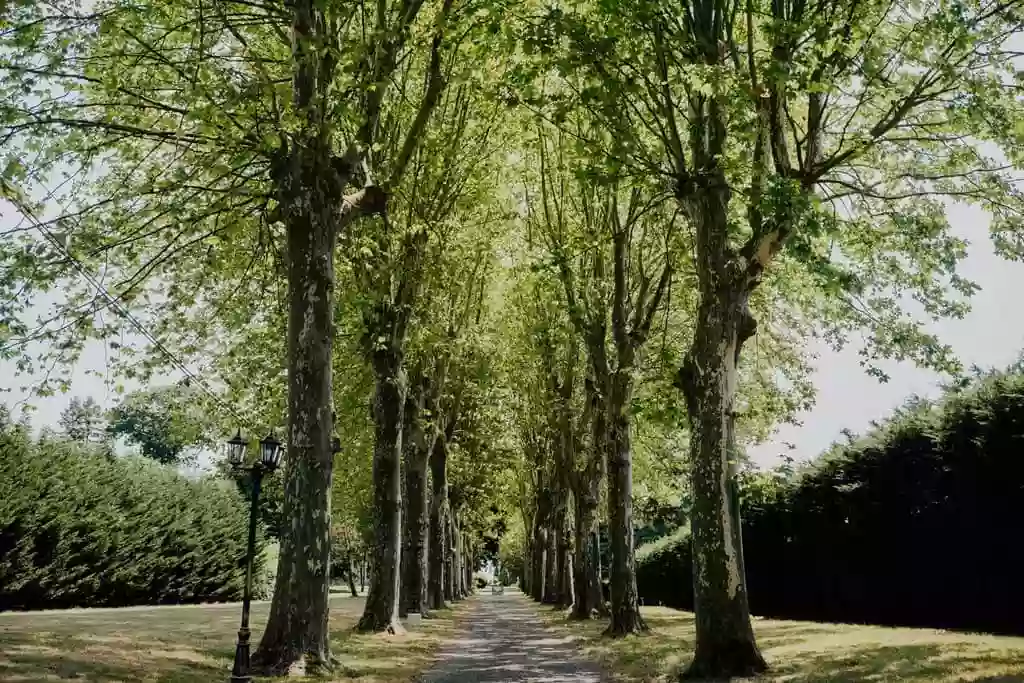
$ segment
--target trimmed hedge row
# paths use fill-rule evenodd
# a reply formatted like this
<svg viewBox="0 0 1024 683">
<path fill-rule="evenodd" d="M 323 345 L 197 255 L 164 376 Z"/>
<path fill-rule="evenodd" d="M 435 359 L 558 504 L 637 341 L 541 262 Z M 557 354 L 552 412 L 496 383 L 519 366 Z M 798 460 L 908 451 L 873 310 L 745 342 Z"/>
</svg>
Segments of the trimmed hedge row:
<svg viewBox="0 0 1024 683">
<path fill-rule="evenodd" d="M 169 469 L 141 459 L 111 459 L 69 442 L 31 442 L 16 428 L 0 429 L 0 610 L 204 602 L 240 599 L 245 578 L 241 566 L 247 538 L 247 509 L 231 483 L 219 481 L 191 481 Z"/>
<path fill-rule="evenodd" d="M 836 447 L 769 497 L 761 496 L 743 512 L 744 552 L 752 611 L 758 615 L 827 621 L 926 626 L 1024 634 L 1024 600 L 1019 543 L 1024 513 L 1024 374 L 994 373 L 936 403 L 916 400 L 862 439 Z M 645 603 L 693 609 L 689 535 L 684 529 L 637 550 L 639 591 Z"/>
</svg>

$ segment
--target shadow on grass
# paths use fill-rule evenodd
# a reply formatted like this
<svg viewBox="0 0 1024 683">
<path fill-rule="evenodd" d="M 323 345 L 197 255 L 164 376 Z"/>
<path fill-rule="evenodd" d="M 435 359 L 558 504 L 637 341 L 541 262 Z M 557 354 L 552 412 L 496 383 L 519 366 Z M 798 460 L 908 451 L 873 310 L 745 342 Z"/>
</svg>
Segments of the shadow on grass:
<svg viewBox="0 0 1024 683">
<path fill-rule="evenodd" d="M 734 679 L 793 683 L 859 683 L 867 681 L 917 683 L 1024 683 L 1024 639 L 923 629 L 905 629 L 756 619 L 754 624 L 758 642 L 771 667 L 770 674 L 753 679 Z M 662 608 L 644 608 L 644 617 L 651 629 L 650 633 L 613 640 L 601 636 L 605 621 L 575 622 L 542 609 L 541 616 L 551 626 L 576 638 L 587 657 L 598 661 L 615 674 L 615 680 L 631 683 L 673 682 L 692 659 L 695 642 L 693 614 Z"/>
<path fill-rule="evenodd" d="M 459 618 L 466 612 L 467 602 L 458 602 L 449 609 L 435 611 L 416 625 L 408 628 L 405 634 L 398 636 L 358 633 L 353 628 L 335 633 L 332 639 L 332 654 L 338 661 L 333 680 L 345 681 L 356 678 L 360 683 L 405 683 L 412 680 L 432 664 L 441 645 L 456 635 Z"/>
<path fill-rule="evenodd" d="M 226 675 L 225 661 L 208 655 L 184 643 L 171 643 L 164 641 L 134 641 L 128 638 L 81 633 L 74 637 L 49 633 L 26 633 L 0 628 L 0 680 L 14 682 L 32 682 L 58 680 L 81 680 L 99 683 L 135 681 L 151 681 L 155 683 L 189 683 L 215 680 Z"/>
<path fill-rule="evenodd" d="M 436 666 L 421 679 L 419 683 L 508 683 L 512 681 L 594 683 L 602 680 L 598 667 L 581 662 L 576 656 L 570 639 L 553 637 L 549 631 L 539 627 L 536 612 L 518 591 L 509 590 L 500 595 L 488 596 L 480 600 L 473 613 L 472 622 L 451 640 Z"/>
<path fill-rule="evenodd" d="M 74 680 L 95 683 L 208 683 L 227 679 L 232 661 L 239 616 L 238 605 L 197 606 L 114 610 L 76 610 L 32 613 L 0 614 L 0 681 L 30 683 L 46 681 Z M 453 632 L 462 604 L 416 626 L 407 635 L 396 637 L 356 634 L 352 629 L 362 609 L 362 600 L 331 600 L 332 649 L 340 664 L 331 681 L 347 681 L 357 678 L 362 683 L 406 683 L 430 663 L 437 648 Z M 254 644 L 266 620 L 268 605 L 253 605 Z"/>
</svg>

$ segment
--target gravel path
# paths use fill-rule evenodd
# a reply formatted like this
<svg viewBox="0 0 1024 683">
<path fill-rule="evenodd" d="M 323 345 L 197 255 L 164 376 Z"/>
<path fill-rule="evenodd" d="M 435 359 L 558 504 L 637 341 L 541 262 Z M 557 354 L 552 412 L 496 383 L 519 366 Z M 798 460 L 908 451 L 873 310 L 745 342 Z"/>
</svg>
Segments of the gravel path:
<svg viewBox="0 0 1024 683">
<path fill-rule="evenodd" d="M 543 627 L 529 599 L 520 592 L 507 589 L 504 595 L 491 595 L 488 589 L 475 597 L 472 611 L 463 618 L 464 625 L 455 639 L 443 648 L 435 667 L 419 678 L 419 683 L 600 683 L 604 680 L 596 664 L 582 660 L 569 639 L 557 636 Z"/>
</svg>

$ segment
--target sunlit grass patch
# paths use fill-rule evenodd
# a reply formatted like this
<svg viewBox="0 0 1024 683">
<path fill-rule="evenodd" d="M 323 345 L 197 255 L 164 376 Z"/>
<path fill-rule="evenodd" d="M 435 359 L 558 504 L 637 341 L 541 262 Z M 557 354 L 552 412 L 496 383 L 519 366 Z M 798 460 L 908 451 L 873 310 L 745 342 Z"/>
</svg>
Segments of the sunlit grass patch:
<svg viewBox="0 0 1024 683">
<path fill-rule="evenodd" d="M 0 614 L 0 680 L 27 683 L 73 679 L 97 683 L 205 683 L 227 679 L 231 666 L 240 611 L 239 605 L 208 605 L 200 606 L 55 611 Z M 467 609 L 464 602 L 414 626 L 404 636 L 360 635 L 352 630 L 362 610 L 363 600 L 337 596 L 331 602 L 332 652 L 339 662 L 332 681 L 359 681 L 363 683 L 407 683 L 431 664 L 438 648 L 454 632 L 456 619 Z M 253 604 L 254 643 L 266 622 L 269 604 Z"/>
<path fill-rule="evenodd" d="M 1024 682 L 1024 638 L 962 633 L 948 631 L 755 619 L 755 629 L 759 644 L 772 669 L 768 675 L 752 679 L 733 679 L 785 683 L 857 683 L 867 681 L 921 683 L 951 683 L 955 682 L 996 683 Z M 632 683 L 651 683 L 675 680 L 692 658 L 695 639 L 693 614 L 664 608 L 643 608 L 643 614 L 652 632 L 615 641 L 601 636 L 606 622 L 567 622 L 561 612 L 540 608 L 547 624 L 576 638 L 587 657 L 597 660 L 620 681 Z"/>
</svg>

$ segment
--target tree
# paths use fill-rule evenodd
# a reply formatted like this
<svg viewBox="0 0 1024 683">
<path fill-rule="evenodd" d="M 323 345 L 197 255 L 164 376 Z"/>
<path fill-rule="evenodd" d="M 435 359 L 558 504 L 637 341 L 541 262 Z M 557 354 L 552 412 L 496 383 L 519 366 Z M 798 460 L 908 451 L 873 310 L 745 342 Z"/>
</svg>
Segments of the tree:
<svg viewBox="0 0 1024 683">
<path fill-rule="evenodd" d="M 973 286 L 954 273 L 964 244 L 949 231 L 941 200 L 971 201 L 991 210 L 997 246 L 1012 255 L 1022 206 L 1010 176 L 1021 111 L 1012 94 L 1016 75 L 1008 73 L 1006 38 L 1021 27 L 1014 7 L 986 2 L 950 5 L 932 2 L 910 13 L 897 3 L 770 2 L 703 0 L 683 7 L 636 3 L 625 11 L 549 12 L 549 34 L 569 36 L 571 53 L 564 70 L 591 78 L 582 98 L 610 137 L 593 136 L 588 143 L 609 151 L 621 166 L 662 179 L 695 233 L 694 265 L 699 302 L 694 334 L 678 377 L 692 432 L 693 539 L 696 571 L 697 649 L 689 674 L 695 677 L 750 675 L 766 668 L 752 633 L 743 574 L 735 478 L 736 398 L 741 350 L 757 329 L 754 310 L 767 304 L 761 283 L 796 265 L 826 296 L 804 302 L 836 341 L 850 327 L 871 326 L 864 357 L 909 357 L 941 370 L 957 367 L 949 352 L 904 311 L 900 298 L 911 292 L 929 316 L 962 315 L 965 306 L 954 295 L 972 293 Z M 1005 162 L 986 150 L 985 142 L 1003 149 Z"/>
<path fill-rule="evenodd" d="M 12 152 L 4 171 L 5 186 L 42 180 L 77 163 L 61 195 L 74 207 L 55 219 L 41 218 L 30 201 L 22 202 L 23 212 L 50 235 L 59 222 L 74 229 L 67 248 L 86 267 L 100 264 L 111 275 L 109 300 L 82 283 L 60 307 L 73 320 L 66 330 L 43 329 L 50 338 L 71 335 L 75 343 L 54 345 L 63 361 L 72 358 L 88 335 L 110 340 L 127 324 L 123 315 L 96 325 L 95 316 L 113 301 L 136 302 L 148 288 L 160 303 L 145 307 L 158 335 L 176 336 L 180 355 L 201 357 L 215 342 L 217 329 L 238 330 L 252 320 L 232 310 L 242 292 L 259 317 L 274 303 L 287 309 L 288 443 L 282 547 L 270 619 L 254 661 L 265 671 L 329 668 L 328 616 L 331 366 L 335 241 L 364 216 L 382 216 L 415 154 L 445 85 L 443 68 L 457 44 L 446 20 L 453 3 L 392 2 L 360 10 L 358 21 L 335 4 L 300 0 L 287 6 L 226 0 L 127 3 L 111 0 L 86 13 L 69 1 L 42 5 L 20 3 L 9 12 L 12 29 L 4 32 L 4 137 Z M 18 277 L 34 283 L 53 274 L 45 259 L 10 252 Z M 30 176 L 20 154 L 37 149 Z M 268 290 L 282 294 L 278 300 L 256 305 Z"/>
<path fill-rule="evenodd" d="M 444 511 L 440 501 L 447 500 L 447 453 L 460 409 L 462 375 L 455 369 L 455 394 L 449 382 L 452 365 L 467 362 L 466 356 L 480 340 L 474 336 L 482 315 L 483 297 L 491 264 L 487 253 L 493 235 L 490 229 L 459 230 L 440 237 L 436 255 L 431 260 L 434 265 L 427 274 L 426 290 L 421 307 L 422 325 L 416 338 L 417 356 L 412 373 L 411 389 L 407 397 L 403 439 L 404 449 L 406 503 L 403 529 L 402 612 L 425 612 L 428 607 L 440 608 L 442 604 L 443 562 L 436 562 L 434 589 L 430 587 L 431 570 L 428 547 L 433 547 L 438 561 L 442 559 L 443 536 L 440 532 Z M 436 520 L 432 520 L 430 499 L 435 499 Z M 431 528 L 434 523 L 440 539 L 431 540 Z M 428 471 L 433 479 L 433 497 L 428 480 Z M 465 278 L 463 265 L 469 268 L 469 278 Z"/>
<path fill-rule="evenodd" d="M 368 454 L 374 429 L 373 502 L 345 512 L 346 534 L 374 515 L 374 572 L 363 629 L 396 629 L 402 533 L 417 555 L 423 500 L 402 524 L 401 458 L 408 457 L 415 487 L 431 469 L 429 601 L 462 595 L 486 526 L 479 507 L 505 495 L 520 501 L 531 567 L 526 584 L 538 596 L 565 600 L 572 535 L 582 551 L 608 453 L 614 553 L 613 632 L 639 628 L 631 586 L 631 493 L 634 450 L 651 459 L 687 443 L 691 460 L 661 470 L 686 476 L 698 579 L 695 676 L 755 673 L 765 667 L 750 629 L 735 482 L 740 446 L 807 397 L 799 339 L 814 331 L 839 346 L 851 329 L 870 327 L 863 352 L 870 373 L 879 357 L 911 358 L 936 369 L 956 369 L 955 359 L 913 316 L 962 315 L 973 286 L 955 273 L 966 246 L 948 230 L 942 201 L 970 201 L 991 210 L 998 249 L 1019 256 L 1022 197 L 1012 178 L 1022 127 L 1008 37 L 1021 26 L 1017 7 L 978 0 L 917 6 L 849 0 L 697 0 L 693 3 L 521 3 L 513 21 L 500 2 L 383 0 L 372 7 L 306 0 L 284 4 L 245 0 L 101 0 L 84 9 L 71 0 L 8 3 L 0 32 L 0 190 L 26 218 L 0 241 L 1 354 L 24 370 L 59 367 L 43 391 L 59 386 L 87 340 L 101 340 L 119 377 L 145 381 L 163 367 L 191 368 L 252 409 L 261 425 L 288 423 L 281 559 L 270 620 L 256 658 L 267 673 L 330 667 L 327 603 L 333 506 L 332 413 L 356 427 L 357 453 Z M 464 297 L 480 312 L 512 303 L 515 324 L 503 327 L 483 314 L 482 329 L 518 332 L 447 356 L 482 316 L 449 343 L 445 303 L 461 310 L 460 273 L 476 262 L 501 265 Z M 514 496 L 481 476 L 468 459 L 508 455 L 507 437 L 497 425 L 521 440 Z M 63 295 L 35 325 L 25 324 L 26 307 L 56 284 Z M 531 364 L 528 373 L 478 362 L 481 350 Z M 486 246 L 484 259 L 456 248 L 468 236 Z M 488 401 L 517 413 L 505 419 L 480 407 Z M 538 128 L 553 145 L 540 156 L 533 136 Z M 509 209 L 535 209 L 530 221 L 510 220 Z M 364 413 L 372 383 L 376 408 L 372 426 Z M 452 358 L 443 383 L 433 359 Z M 774 375 L 780 369 L 799 380 L 792 390 Z M 126 342 L 126 332 L 148 337 L 148 346 Z M 480 441 L 483 434 L 504 437 L 499 448 Z M 464 377 L 454 359 L 473 358 Z M 641 433 L 658 443 L 634 448 Z M 512 197 L 521 183 L 535 194 Z"/>
<path fill-rule="evenodd" d="M 90 443 L 101 437 L 104 422 L 102 409 L 92 397 L 87 397 L 83 400 L 73 396 L 68 405 L 62 412 L 59 418 L 59 424 L 64 434 L 68 439 L 85 443 Z"/>
<path fill-rule="evenodd" d="M 108 418 L 107 433 L 114 437 L 124 436 L 129 443 L 138 445 L 143 455 L 163 464 L 176 465 L 189 459 L 184 454 L 186 450 L 193 447 L 210 446 L 215 442 L 210 421 L 196 395 L 199 391 L 181 384 L 148 390 L 140 390 L 129 394 L 111 410 Z"/>
<path fill-rule="evenodd" d="M 484 282 L 477 282 L 493 232 L 493 215 L 501 205 L 494 198 L 497 149 L 492 139 L 498 107 L 488 95 L 489 82 L 481 76 L 480 66 L 491 67 L 486 40 L 481 36 L 469 63 L 458 59 L 463 47 L 482 33 L 479 22 L 451 12 L 450 0 L 440 10 L 438 32 L 433 36 L 425 97 L 437 98 L 432 105 L 446 116 L 419 122 L 422 139 L 417 155 L 405 161 L 409 179 L 406 184 L 390 183 L 395 193 L 387 213 L 364 225 L 378 224 L 372 233 L 353 232 L 352 247 L 367 255 L 351 264 L 361 305 L 363 354 L 375 377 L 374 412 L 376 429 L 374 512 L 377 516 L 373 570 L 367 603 L 359 629 L 399 631 L 402 522 L 402 434 L 407 431 L 405 407 L 416 408 L 423 380 L 443 386 L 448 346 L 468 322 L 465 318 L 478 308 Z M 418 327 L 433 325 L 432 314 L 447 318 L 447 327 L 424 353 L 437 352 L 435 367 L 421 371 L 410 402 L 408 369 L 409 341 Z M 474 269 L 467 289 L 447 298 L 447 286 L 454 274 L 469 261 Z M 411 452 L 421 487 L 425 489 L 426 459 L 432 439 Z M 449 46 L 452 52 L 443 71 L 440 64 L 445 34 L 461 29 L 460 37 Z M 440 315 L 430 304 L 435 297 L 452 303 L 447 312 Z M 458 243 L 465 242 L 471 247 L 462 251 Z M 422 512 L 422 501 L 417 501 L 417 513 Z M 396 102 L 408 99 L 396 93 Z M 381 145 L 389 139 L 382 131 Z"/>
<path fill-rule="evenodd" d="M 594 554 L 590 541 L 595 530 L 599 486 L 604 463 L 608 464 L 608 515 L 612 550 L 610 634 L 621 635 L 646 629 L 639 611 L 633 554 L 632 429 L 631 408 L 640 353 L 670 286 L 676 249 L 675 217 L 664 210 L 664 198 L 657 190 L 599 174 L 600 170 L 583 171 L 573 162 L 575 177 L 570 176 L 567 146 L 560 134 L 540 135 L 541 188 L 531 212 L 539 232 L 545 239 L 564 291 L 567 312 L 577 335 L 586 347 L 590 373 L 593 429 L 591 458 L 578 491 L 580 496 L 578 542 L 587 542 L 578 558 L 591 565 Z M 582 604 L 575 614 L 583 618 L 593 600 L 579 593 Z M 593 585 L 593 569 L 587 583 Z"/>
</svg>

